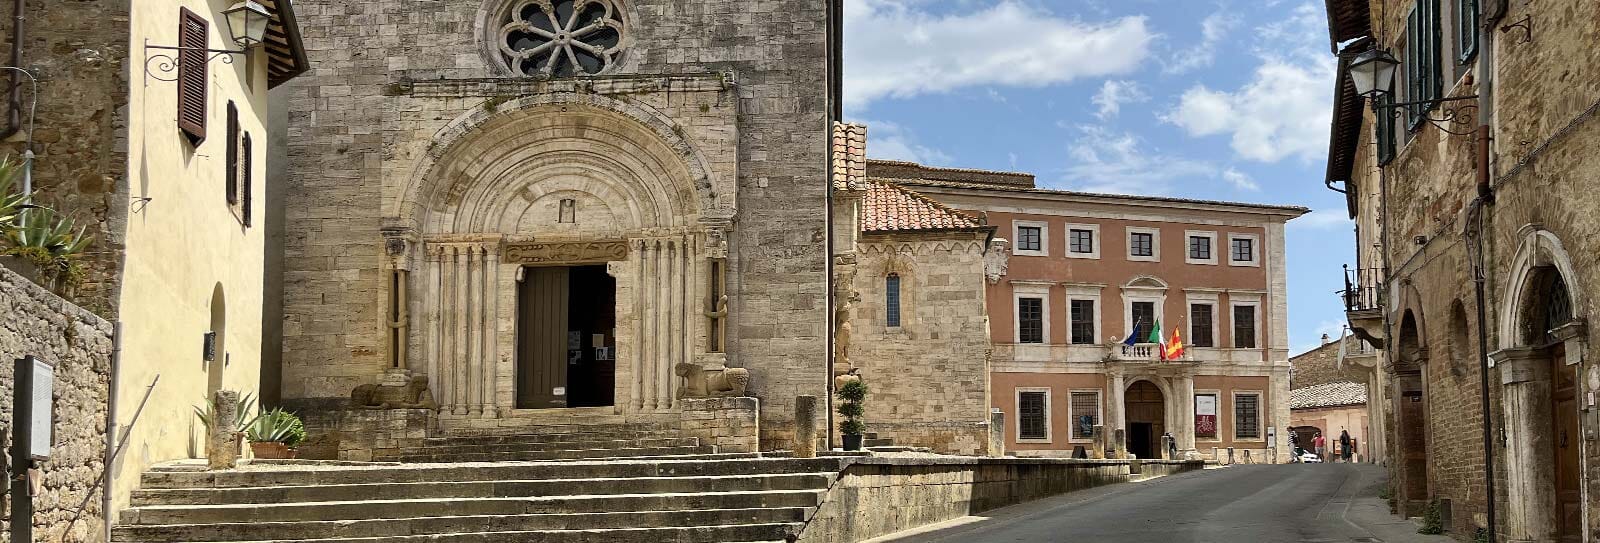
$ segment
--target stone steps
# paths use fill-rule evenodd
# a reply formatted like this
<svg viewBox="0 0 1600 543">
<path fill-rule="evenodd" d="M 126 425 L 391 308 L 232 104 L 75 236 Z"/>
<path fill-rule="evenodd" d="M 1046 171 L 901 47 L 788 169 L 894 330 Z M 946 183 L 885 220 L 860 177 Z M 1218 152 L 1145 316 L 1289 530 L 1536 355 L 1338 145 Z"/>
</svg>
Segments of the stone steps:
<svg viewBox="0 0 1600 543">
<path fill-rule="evenodd" d="M 374 460 L 422 463 L 440 463 L 522 461 L 601 459 L 613 459 L 635 457 L 669 457 L 689 455 L 716 455 L 715 447 L 699 445 L 682 446 L 634 447 L 603 447 L 580 449 L 530 450 L 512 450 L 496 452 L 457 452 L 445 447 L 420 449 L 413 452 L 378 457 Z"/>
<path fill-rule="evenodd" d="M 415 483 L 661 477 L 697 477 L 839 472 L 847 459 L 840 457 L 824 457 L 809 459 L 767 458 L 763 457 L 712 461 L 676 458 L 644 460 L 507 463 L 427 464 L 420 465 L 376 464 L 357 466 L 329 465 L 289 465 L 213 472 L 157 467 L 145 473 L 141 485 L 145 489 L 174 488 L 197 488 L 266 487 L 378 483 Z"/>
<path fill-rule="evenodd" d="M 777 539 L 796 533 L 802 524 L 705 526 L 665 528 L 641 528 L 606 530 L 567 530 L 463 533 L 384 537 L 297 539 L 279 539 L 224 542 L 233 543 L 431 543 L 437 542 L 458 543 L 717 543 L 745 541 L 751 536 L 763 539 L 763 543 L 781 543 L 784 539 Z"/>
<path fill-rule="evenodd" d="M 182 505 L 262 504 L 298 502 L 328 502 L 356 500 L 380 496 L 386 499 L 460 499 L 557 496 L 570 494 L 573 488 L 582 488 L 587 494 L 600 495 L 610 492 L 636 494 L 705 492 L 742 492 L 772 490 L 798 490 L 825 487 L 832 482 L 833 473 L 797 473 L 791 474 L 527 480 L 337 484 L 292 486 L 181 488 L 154 488 L 134 491 L 132 498 L 133 506 Z"/>
<path fill-rule="evenodd" d="M 576 441 L 524 442 L 512 442 L 492 443 L 447 441 L 400 448 L 400 455 L 427 453 L 435 454 L 452 453 L 471 454 L 505 452 L 535 452 L 542 451 L 676 447 L 696 446 L 700 444 L 697 438 L 690 437 L 656 437 L 652 438 L 622 439 L 600 439 Z"/>
</svg>

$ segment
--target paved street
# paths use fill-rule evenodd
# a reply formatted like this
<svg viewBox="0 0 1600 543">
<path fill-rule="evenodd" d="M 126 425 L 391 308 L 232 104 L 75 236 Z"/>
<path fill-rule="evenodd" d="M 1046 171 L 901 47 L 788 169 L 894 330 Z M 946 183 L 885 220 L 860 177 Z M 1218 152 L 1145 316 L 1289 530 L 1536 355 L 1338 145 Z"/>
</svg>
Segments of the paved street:
<svg viewBox="0 0 1600 543">
<path fill-rule="evenodd" d="M 1097 489 L 992 511 L 980 517 L 970 517 L 880 539 L 874 543 L 901 542 L 1045 542 L 1092 541 L 1097 543 L 1264 542 L 1450 542 L 1446 537 L 1417 535 L 1413 523 L 1389 515 L 1386 504 L 1377 497 L 1385 475 L 1383 468 L 1369 465 L 1324 464 L 1239 466 L 1216 469 Z"/>
</svg>

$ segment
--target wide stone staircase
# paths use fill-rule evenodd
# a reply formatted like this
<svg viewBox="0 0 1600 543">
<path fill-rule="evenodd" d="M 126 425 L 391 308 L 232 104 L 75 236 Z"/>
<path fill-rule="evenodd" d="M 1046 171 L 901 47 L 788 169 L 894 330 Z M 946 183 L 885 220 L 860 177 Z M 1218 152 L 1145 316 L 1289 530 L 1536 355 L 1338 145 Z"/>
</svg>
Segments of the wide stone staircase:
<svg viewBox="0 0 1600 543">
<path fill-rule="evenodd" d="M 632 427 L 574 428 L 517 435 L 459 435 L 428 440 L 391 455 L 406 463 L 258 462 L 227 471 L 207 471 L 195 464 L 162 465 L 144 474 L 142 488 L 134 493 L 132 507 L 122 513 L 112 540 L 119 542 L 334 542 L 359 543 L 446 542 L 702 543 L 783 541 L 800 530 L 845 465 L 842 458 L 793 459 L 761 457 L 754 453 L 724 454 L 664 430 Z"/>
</svg>

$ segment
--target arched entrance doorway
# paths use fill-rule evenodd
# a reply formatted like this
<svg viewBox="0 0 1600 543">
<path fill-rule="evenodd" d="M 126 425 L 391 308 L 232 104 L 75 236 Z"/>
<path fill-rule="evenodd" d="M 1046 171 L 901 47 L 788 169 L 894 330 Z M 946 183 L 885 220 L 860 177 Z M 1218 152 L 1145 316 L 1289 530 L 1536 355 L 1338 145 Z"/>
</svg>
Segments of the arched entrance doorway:
<svg viewBox="0 0 1600 543">
<path fill-rule="evenodd" d="M 1148 380 L 1138 380 L 1128 387 L 1124 397 L 1124 408 L 1127 424 L 1127 451 L 1138 458 L 1147 459 L 1160 457 L 1161 436 L 1167 431 L 1165 421 L 1165 398 L 1160 388 Z"/>
<path fill-rule="evenodd" d="M 1421 510 L 1429 498 L 1427 420 L 1428 415 L 1424 384 L 1425 380 L 1424 371 L 1427 354 L 1423 347 L 1416 315 L 1408 309 L 1402 317 L 1396 346 L 1395 379 L 1396 425 L 1398 437 L 1397 447 L 1400 460 L 1400 496 L 1405 502 L 1407 511 Z M 1335 436 L 1324 435 L 1329 441 L 1328 451 L 1331 455 Z"/>
</svg>

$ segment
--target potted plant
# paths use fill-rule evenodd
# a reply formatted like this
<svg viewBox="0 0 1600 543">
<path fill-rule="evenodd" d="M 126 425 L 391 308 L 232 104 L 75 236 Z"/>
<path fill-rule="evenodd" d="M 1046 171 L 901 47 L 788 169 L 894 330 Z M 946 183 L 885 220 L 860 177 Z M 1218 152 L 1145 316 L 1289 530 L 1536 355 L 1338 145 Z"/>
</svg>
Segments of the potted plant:
<svg viewBox="0 0 1600 543">
<path fill-rule="evenodd" d="M 840 431 L 842 435 L 844 449 L 848 451 L 857 451 L 861 449 L 865 425 L 862 419 L 864 412 L 863 403 L 868 391 L 867 387 L 861 379 L 857 378 L 844 382 L 838 389 L 837 394 L 841 401 L 836 411 L 845 418 L 840 424 Z"/>
<path fill-rule="evenodd" d="M 306 432 L 302 422 L 295 414 L 281 409 L 274 409 L 262 413 L 250 424 L 246 431 L 254 456 L 259 459 L 293 459 L 296 454 L 294 447 L 306 439 Z"/>
</svg>

